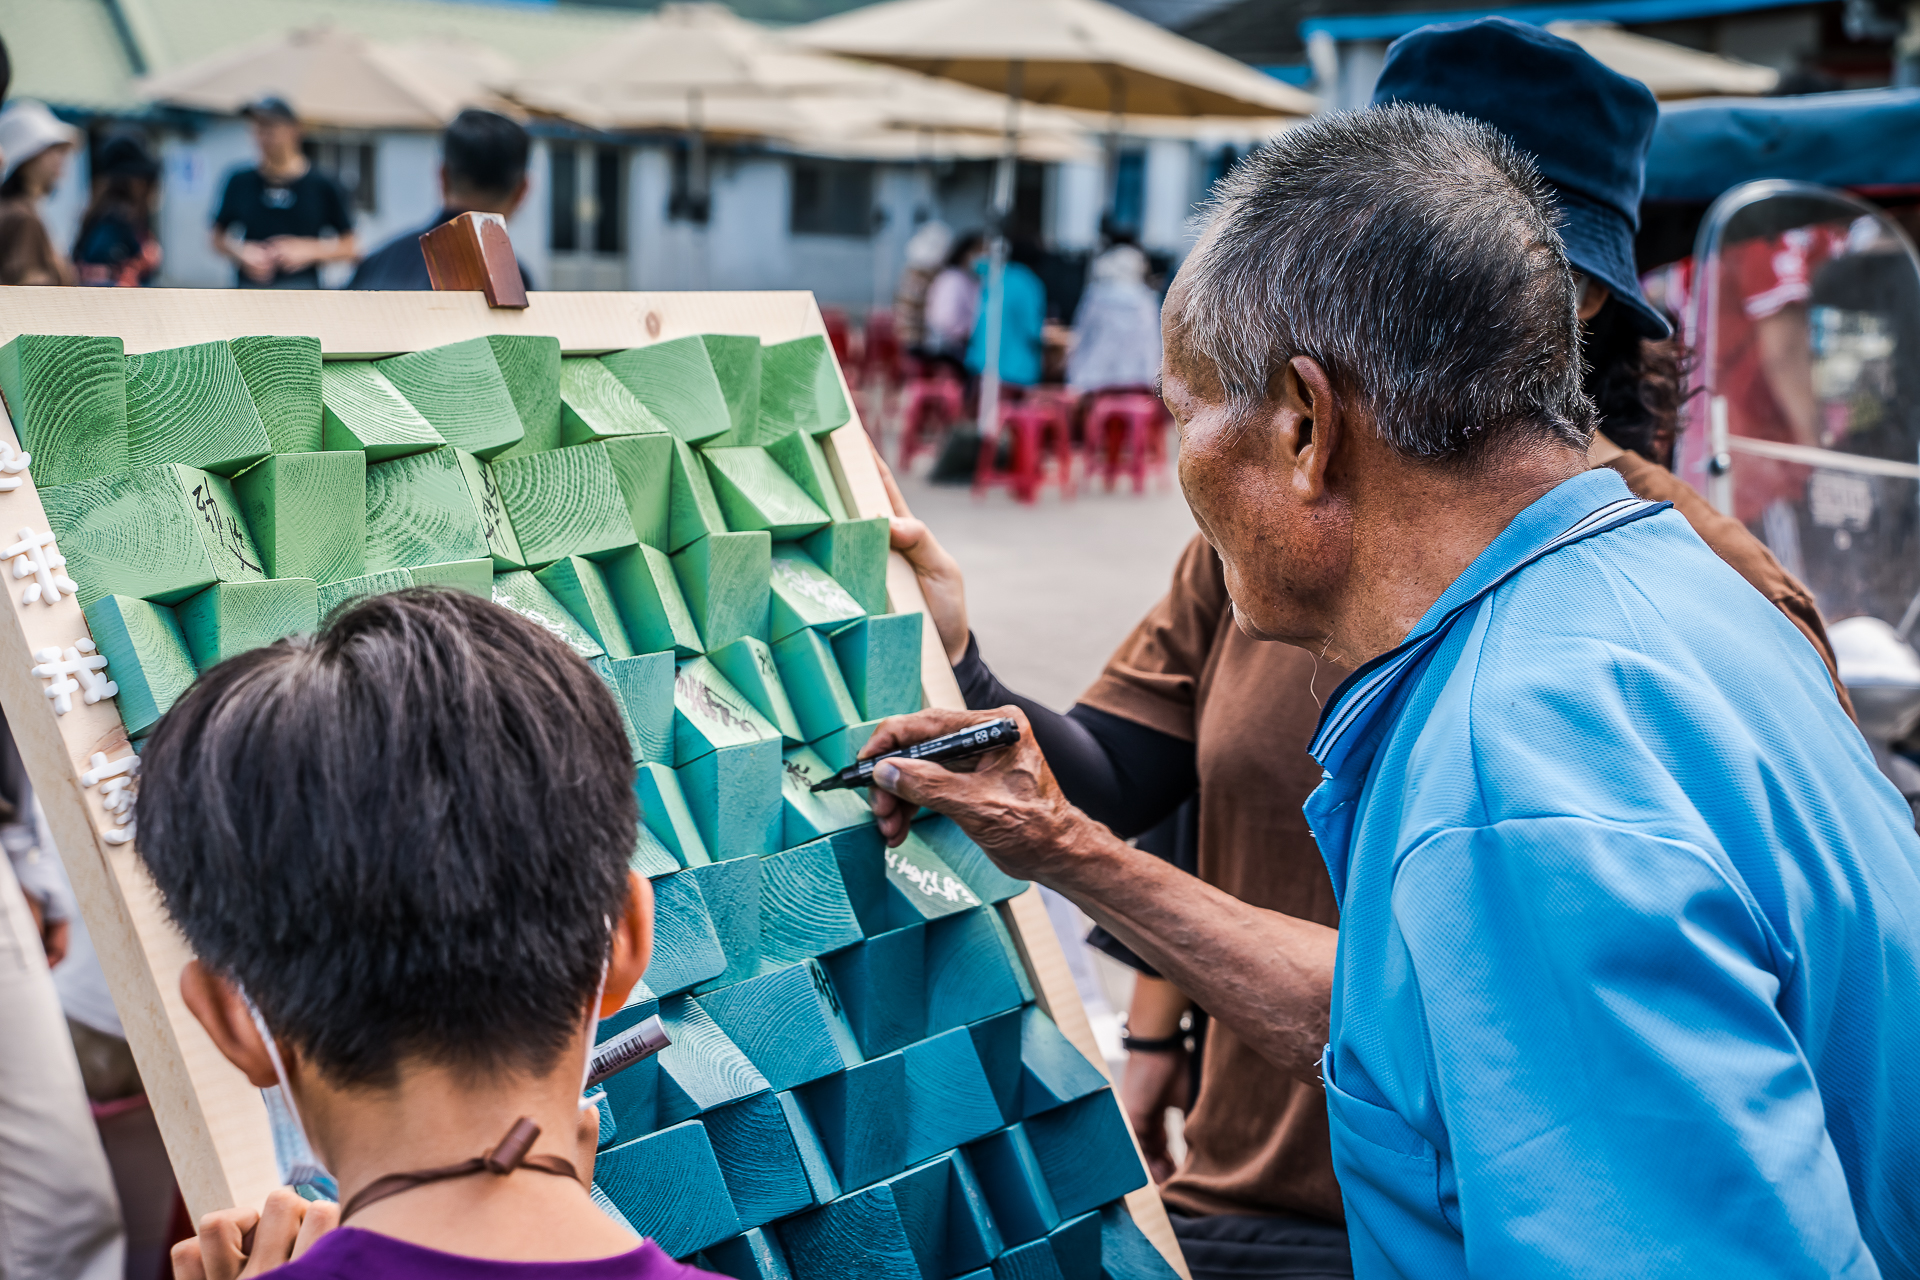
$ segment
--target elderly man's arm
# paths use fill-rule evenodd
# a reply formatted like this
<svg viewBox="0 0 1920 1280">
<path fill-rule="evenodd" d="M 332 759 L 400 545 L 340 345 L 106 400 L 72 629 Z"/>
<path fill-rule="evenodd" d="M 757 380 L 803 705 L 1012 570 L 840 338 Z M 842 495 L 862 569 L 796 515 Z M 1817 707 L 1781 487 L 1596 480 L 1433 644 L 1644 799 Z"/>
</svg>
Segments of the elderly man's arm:
<svg viewBox="0 0 1920 1280">
<path fill-rule="evenodd" d="M 861 754 L 869 757 L 1003 714 L 1021 722 L 1024 734 L 1017 745 L 973 762 L 973 772 L 960 772 L 919 761 L 886 761 L 876 770 L 875 813 L 890 844 L 904 840 L 916 804 L 949 815 L 1007 872 L 1045 884 L 1066 895 L 1280 1069 L 1313 1079 L 1325 1041 L 1337 935 L 1334 929 L 1251 906 L 1122 841 L 1064 799 L 1019 707 L 983 712 L 929 710 L 884 721 Z"/>
</svg>

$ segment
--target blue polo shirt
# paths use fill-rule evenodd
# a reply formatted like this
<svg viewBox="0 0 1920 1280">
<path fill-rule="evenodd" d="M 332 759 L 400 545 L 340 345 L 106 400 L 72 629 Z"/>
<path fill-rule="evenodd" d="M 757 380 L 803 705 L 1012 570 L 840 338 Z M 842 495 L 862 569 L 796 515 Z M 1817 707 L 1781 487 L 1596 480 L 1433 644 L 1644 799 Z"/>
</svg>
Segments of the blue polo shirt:
<svg viewBox="0 0 1920 1280">
<path fill-rule="evenodd" d="M 1328 773 L 1306 808 L 1340 899 L 1341 923 L 1324 1080 L 1357 1277 L 1920 1276 L 1920 846 L 1909 810 L 1834 699 L 1826 670 L 1804 638 L 1669 510 L 1638 505 L 1615 472 L 1598 468 L 1566 481 L 1528 507 L 1442 596 L 1399 649 L 1357 672 L 1329 702 L 1313 751 Z M 1540 554 L 1593 512 L 1600 531 Z"/>
</svg>

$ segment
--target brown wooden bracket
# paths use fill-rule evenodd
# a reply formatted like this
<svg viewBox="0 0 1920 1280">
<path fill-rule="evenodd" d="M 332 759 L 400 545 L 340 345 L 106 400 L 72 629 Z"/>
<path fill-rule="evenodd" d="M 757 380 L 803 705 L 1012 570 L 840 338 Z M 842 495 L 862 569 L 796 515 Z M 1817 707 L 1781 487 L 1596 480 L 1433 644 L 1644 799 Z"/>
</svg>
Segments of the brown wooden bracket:
<svg viewBox="0 0 1920 1280">
<path fill-rule="evenodd" d="M 530 303 L 503 217 L 496 214 L 466 212 L 420 236 L 420 241 L 433 288 L 437 291 L 481 291 L 492 308 L 525 309 Z"/>
</svg>

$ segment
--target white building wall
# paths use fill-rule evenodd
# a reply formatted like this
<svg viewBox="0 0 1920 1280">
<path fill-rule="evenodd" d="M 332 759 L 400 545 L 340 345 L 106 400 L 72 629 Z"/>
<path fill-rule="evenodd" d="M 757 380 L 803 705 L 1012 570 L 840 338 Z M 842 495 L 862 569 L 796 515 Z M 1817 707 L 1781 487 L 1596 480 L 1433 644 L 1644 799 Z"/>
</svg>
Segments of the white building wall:
<svg viewBox="0 0 1920 1280">
<path fill-rule="evenodd" d="M 1141 243 L 1147 249 L 1183 255 L 1191 234 L 1188 226 L 1193 210 L 1197 180 L 1193 145 L 1185 140 L 1155 139 L 1146 146 Z"/>
<path fill-rule="evenodd" d="M 548 253 L 550 220 L 548 152 L 545 141 L 535 140 L 530 150 L 528 165 L 528 191 L 519 208 L 509 220 L 508 229 L 517 259 L 530 275 L 537 289 L 549 289 L 553 286 Z"/>
<path fill-rule="evenodd" d="M 794 284 L 793 238 L 787 234 L 791 200 L 790 173 L 786 160 L 765 155 L 722 159 L 712 166 L 710 222 L 703 236 L 710 284 L 703 287 L 719 290 L 759 290 L 809 287 Z"/>
<path fill-rule="evenodd" d="M 90 170 L 88 153 L 84 145 L 71 150 L 61 178 L 39 207 L 39 213 L 56 251 L 65 256 L 70 256 L 88 200 L 90 188 Z"/>
<path fill-rule="evenodd" d="M 1049 167 L 1048 174 L 1049 190 L 1047 204 L 1048 223 L 1045 234 L 1049 248 L 1068 253 L 1089 250 L 1098 244 L 1100 219 L 1105 205 L 1104 195 L 1106 168 L 1104 161 L 1084 162 L 1062 162 Z"/>
<path fill-rule="evenodd" d="M 232 264 L 214 252 L 210 242 L 212 220 L 230 171 L 256 162 L 250 135 L 245 122 L 222 120 L 208 123 L 195 137 L 169 136 L 161 142 L 162 186 L 157 222 L 164 255 L 157 283 L 172 287 L 231 287 L 236 276 Z"/>
</svg>

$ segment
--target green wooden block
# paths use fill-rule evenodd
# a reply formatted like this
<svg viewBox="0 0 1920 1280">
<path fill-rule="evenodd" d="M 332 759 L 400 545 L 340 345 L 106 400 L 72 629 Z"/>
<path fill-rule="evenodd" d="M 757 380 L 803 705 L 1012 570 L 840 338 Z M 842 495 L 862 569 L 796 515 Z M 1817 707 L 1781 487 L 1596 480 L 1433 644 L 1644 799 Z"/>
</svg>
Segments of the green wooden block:
<svg viewBox="0 0 1920 1280">
<path fill-rule="evenodd" d="M 481 519 L 456 451 L 449 446 L 371 465 L 366 468 L 366 568 L 371 572 L 492 557 Z"/>
<path fill-rule="evenodd" d="M 415 585 L 423 587 L 439 587 L 466 592 L 484 599 L 491 599 L 494 564 L 489 558 L 410 567 L 408 571 Z"/>
<path fill-rule="evenodd" d="M 415 585 L 410 570 L 396 569 L 373 573 L 320 585 L 318 589 L 318 610 L 323 623 L 337 611 L 356 602 L 381 594 L 409 589 Z"/>
<path fill-rule="evenodd" d="M 680 663 L 675 675 L 675 765 L 685 765 L 720 747 L 778 740 L 778 730 L 732 685 L 710 659 L 699 657 Z"/>
<path fill-rule="evenodd" d="M 1148 1179 L 1111 1089 L 1099 1091 L 1021 1122 L 1058 1212 L 1067 1218 L 1091 1211 L 1147 1184 Z"/>
<path fill-rule="evenodd" d="M 863 719 L 878 719 L 917 711 L 921 705 L 920 665 L 923 614 L 918 612 L 902 614 L 883 614 L 866 617 L 832 634 L 832 645 L 848 687 Z"/>
<path fill-rule="evenodd" d="M 851 420 L 851 411 L 841 389 L 839 373 L 831 347 L 823 335 L 812 335 L 787 342 L 763 346 L 759 435 L 763 442 L 797 430 L 816 437 L 831 432 Z"/>
<path fill-rule="evenodd" d="M 882 1185 L 870 1187 L 778 1224 L 777 1229 L 793 1268 L 795 1280 L 922 1280 L 922 1274 L 895 1203 L 893 1188 Z"/>
<path fill-rule="evenodd" d="M 176 616 L 196 667 L 203 670 L 238 654 L 270 644 L 288 635 L 313 633 L 319 628 L 318 585 L 311 579 L 291 578 L 215 584 L 176 607 Z"/>
<path fill-rule="evenodd" d="M 802 1158 L 776 1094 L 763 1092 L 704 1113 L 703 1121 L 742 1226 L 758 1227 L 806 1209 L 817 1203 Z"/>
<path fill-rule="evenodd" d="M 764 532 L 714 533 L 672 555 L 675 574 L 701 637 L 709 650 L 721 647 L 745 635 L 767 639 L 771 542 Z"/>
<path fill-rule="evenodd" d="M 871 810 L 857 788 L 814 793 L 810 787 L 831 777 L 835 773 L 806 745 L 788 748 L 783 759 L 782 797 L 783 809 L 783 844 L 792 847 L 873 820 Z"/>
<path fill-rule="evenodd" d="M 133 597 L 109 594 L 84 607 L 88 629 L 99 654 L 107 658 L 106 676 L 118 686 L 116 705 L 130 736 L 145 735 L 195 679 L 197 675 L 184 636 L 172 609 Z"/>
<path fill-rule="evenodd" d="M 620 620 L 604 575 L 596 564 L 578 556 L 567 556 L 538 571 L 535 576 L 573 617 L 613 658 L 631 658 L 635 651 Z"/>
<path fill-rule="evenodd" d="M 1022 992 L 991 922 L 992 907 L 947 915 L 929 922 L 926 935 L 925 984 L 929 1034 L 962 1026 L 1022 1006 Z"/>
<path fill-rule="evenodd" d="M 663 763 L 647 762 L 637 768 L 635 785 L 643 823 L 675 856 L 682 866 L 692 867 L 712 860 L 703 838 L 688 806 L 675 771 Z"/>
<path fill-rule="evenodd" d="M 748 445 L 755 444 L 759 410 L 761 346 L 759 338 L 751 335 L 708 334 L 700 336 L 729 410 L 730 430 L 709 443 L 721 445 Z"/>
<path fill-rule="evenodd" d="M 771 555 L 769 624 L 771 638 L 778 641 L 803 628 L 812 628 L 832 632 L 861 618 L 864 614 L 857 601 L 793 543 L 782 543 Z"/>
<path fill-rule="evenodd" d="M 701 337 L 693 336 L 601 356 L 601 363 L 678 438 L 690 444 L 698 444 L 726 432 L 733 426 L 725 397 Z"/>
<path fill-rule="evenodd" d="M 669 651 L 612 660 L 611 664 L 616 684 L 639 741 L 639 756 L 635 763 L 652 762 L 671 765 L 673 756 L 674 655 Z"/>
<path fill-rule="evenodd" d="M 227 343 L 276 455 L 318 451 L 322 448 L 321 347 L 318 338 L 303 336 L 248 336 L 231 339 Z"/>
<path fill-rule="evenodd" d="M 869 825 L 841 830 L 830 837 L 849 896 L 867 934 L 970 910 L 981 905 L 980 901 L 917 835 L 910 833 L 899 847 L 887 849 L 876 827 Z"/>
<path fill-rule="evenodd" d="M 588 444 L 502 460 L 492 469 L 527 565 L 542 566 L 569 554 L 602 559 L 636 543 L 633 525 L 606 449 L 598 444 Z"/>
<path fill-rule="evenodd" d="M 853 597 L 867 614 L 885 613 L 888 606 L 886 582 L 890 541 L 890 523 L 884 516 L 869 519 L 840 521 L 807 537 L 802 544 L 808 555 Z"/>
<path fill-rule="evenodd" d="M 843 1189 L 863 1187 L 901 1172 L 906 1166 L 905 1063 L 900 1053 L 888 1053 L 796 1089 L 821 1138 Z"/>
<path fill-rule="evenodd" d="M 932 1158 L 942 1152 L 985 1136 L 1003 1125 L 1001 1114 L 966 1028 L 961 1027 L 908 1046 L 900 1051 L 905 1064 L 907 1128 L 906 1160 L 911 1165 Z"/>
<path fill-rule="evenodd" d="M 369 464 L 437 448 L 449 443 L 369 361 L 336 361 L 323 364 L 321 379 L 323 413 L 322 444 L 326 450 L 357 450 L 364 453 Z"/>
<path fill-rule="evenodd" d="M 1123 1204 L 1102 1206 L 1099 1215 L 1101 1225 L 1099 1259 L 1102 1275 L 1109 1280 L 1177 1280 L 1178 1273 L 1138 1227 Z"/>
<path fill-rule="evenodd" d="M 666 550 L 677 551 L 701 538 L 729 531 L 704 464 L 693 448 L 676 438 L 673 444 L 669 483 L 669 518 Z"/>
<path fill-rule="evenodd" d="M 923 1003 L 924 926 L 917 925 L 876 934 L 862 943 L 822 957 L 822 963 L 831 978 L 862 1051 L 870 1058 L 888 1054 L 922 1038 L 926 1027 Z"/>
<path fill-rule="evenodd" d="M 811 744 L 823 761 L 836 771 L 848 767 L 857 761 L 859 751 L 871 736 L 880 721 L 870 720 L 854 723 L 815 740 Z"/>
<path fill-rule="evenodd" d="M 816 961 L 808 960 L 713 991 L 699 998 L 704 1009 L 777 1090 L 792 1089 L 865 1061 L 829 979 Z"/>
<path fill-rule="evenodd" d="M 707 849 L 716 861 L 774 852 L 779 846 L 781 813 L 778 782 L 781 763 L 778 739 L 770 736 L 764 740 L 720 747 L 675 770 Z"/>
<path fill-rule="evenodd" d="M 1070 1043 L 1044 1011 L 1031 1005 L 1020 1011 L 1020 1054 L 1021 1074 L 1019 1103 L 1022 1118 L 1029 1118 L 1088 1096 L 1108 1086 L 1104 1074 Z"/>
<path fill-rule="evenodd" d="M 176 462 L 229 477 L 272 452 L 273 447 L 229 346 L 221 341 L 126 356 L 127 457 L 132 468 Z"/>
<path fill-rule="evenodd" d="M 643 544 L 666 550 L 672 540 L 670 519 L 675 447 L 686 448 L 669 434 L 651 433 L 607 439 L 603 445 L 625 502 L 636 539 Z"/>
<path fill-rule="evenodd" d="M 603 655 L 588 660 L 588 665 L 602 682 L 611 696 L 628 746 L 629 759 L 637 763 L 641 758 L 641 745 L 637 729 L 631 717 L 610 659 Z"/>
<path fill-rule="evenodd" d="M 666 428 L 600 361 L 592 357 L 574 357 L 563 360 L 561 372 L 562 443 L 572 445 L 626 436 L 666 432 Z"/>
<path fill-rule="evenodd" d="M 730 531 L 765 530 L 777 541 L 799 538 L 827 524 L 831 518 L 774 460 L 766 449 L 754 447 L 708 448 L 702 451 L 712 487 Z"/>
<path fill-rule="evenodd" d="M 1016 1123 L 964 1148 L 988 1201 L 994 1221 L 1007 1246 L 1043 1239 L 1062 1219 L 1025 1129 Z"/>
<path fill-rule="evenodd" d="M 792 1272 L 784 1251 L 777 1238 L 770 1230 L 754 1228 L 733 1239 L 717 1243 L 706 1250 L 697 1264 L 704 1269 L 739 1280 L 793 1280 Z"/>
<path fill-rule="evenodd" d="M 596 1159 L 593 1179 L 639 1235 L 652 1240 L 671 1256 L 684 1256 L 739 1233 L 741 1225 L 705 1128 L 696 1121 L 688 1121 L 609 1148 Z"/>
<path fill-rule="evenodd" d="M 787 475 L 836 523 L 848 520 L 848 513 L 831 467 L 819 442 L 804 433 L 791 432 L 766 446 L 768 453 Z"/>
<path fill-rule="evenodd" d="M 487 339 L 482 337 L 392 357 L 378 362 L 378 368 L 413 407 L 448 442 L 485 461 L 523 441 L 524 430 L 511 393 Z"/>
<path fill-rule="evenodd" d="M 816 1201 L 822 1203 L 838 1198 L 841 1193 L 839 1182 L 820 1136 L 805 1108 L 793 1092 L 784 1091 L 775 1095 L 781 1105 L 802 1160 Z"/>
<path fill-rule="evenodd" d="M 669 556 L 648 544 L 638 544 L 604 562 L 605 577 L 614 605 L 635 651 L 670 651 L 682 657 L 700 654 L 704 646 Z"/>
<path fill-rule="evenodd" d="M 490 335 L 486 337 L 523 429 L 523 438 L 496 457 L 509 457 L 561 447 L 562 417 L 559 383 L 562 356 L 558 338 L 534 335 Z"/>
<path fill-rule="evenodd" d="M 701 994 L 747 980 L 759 972 L 760 908 L 760 859 L 755 856 L 708 863 L 688 870 L 700 885 L 708 913 L 727 959 L 727 967 L 718 975 L 695 986 L 695 994 Z"/>
<path fill-rule="evenodd" d="M 1024 1071 L 1022 1059 L 1023 1009 L 1015 1009 L 969 1024 L 967 1029 L 974 1042 L 976 1053 L 1005 1123 L 1016 1123 L 1021 1117 L 1021 1096 Z"/>
<path fill-rule="evenodd" d="M 129 466 L 125 360 L 122 340 L 116 337 L 22 334 L 0 347 L 0 388 L 22 449 L 30 455 L 33 480 L 41 490 L 124 471 Z"/>
<path fill-rule="evenodd" d="M 821 956 L 859 943 L 864 937 L 840 876 L 831 844 L 818 841 L 761 859 L 760 955 L 763 970 L 779 968 L 803 959 Z"/>
<path fill-rule="evenodd" d="M 940 815 L 932 815 L 916 822 L 913 829 L 984 902 L 998 903 L 1018 895 L 1029 887 L 1030 882 L 1013 877 L 1000 870 L 983 851 L 950 819 Z"/>
<path fill-rule="evenodd" d="M 657 1055 L 661 1064 L 658 1123 L 669 1124 L 769 1089 L 764 1077 L 716 1025 L 697 1000 L 687 995 L 663 996 L 659 1015 L 673 1043 Z"/>
<path fill-rule="evenodd" d="M 495 574 L 491 594 L 494 602 L 519 613 L 559 638 L 583 658 L 590 659 L 604 656 L 604 650 L 530 571 L 517 570 Z"/>
<path fill-rule="evenodd" d="M 227 479 L 178 464 L 165 464 L 40 490 L 40 498 L 82 607 L 109 594 L 123 594 L 171 605 L 216 582 L 254 581 L 266 578 L 261 555 L 251 537 Z"/>
<path fill-rule="evenodd" d="M 780 682 L 778 671 L 770 648 L 758 638 L 743 637 L 708 654 L 708 658 L 767 720 L 777 729 L 784 741 L 794 745 L 804 741 L 797 718 Z"/>
<path fill-rule="evenodd" d="M 810 629 L 802 629 L 770 645 L 780 677 L 806 741 L 814 742 L 860 721 L 859 712 L 826 637 Z"/>
<path fill-rule="evenodd" d="M 662 996 L 684 992 L 724 971 L 727 961 L 696 878 L 685 871 L 653 879 L 654 907 L 654 944 L 644 979 L 648 989 Z"/>
<path fill-rule="evenodd" d="M 638 871 L 649 880 L 681 870 L 681 863 L 671 850 L 643 824 L 637 828 L 635 847 L 629 858 L 630 869 Z"/>
<path fill-rule="evenodd" d="M 274 454 L 232 479 L 232 489 L 268 574 L 275 577 L 303 577 L 327 583 L 366 573 L 366 467 L 364 454 L 351 451 Z"/>
<path fill-rule="evenodd" d="M 523 556 L 491 465 L 457 448 L 453 453 L 459 462 L 470 496 L 477 511 L 495 570 L 506 570 L 526 567 L 527 562 Z"/>
</svg>

